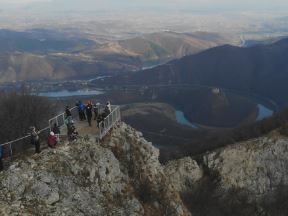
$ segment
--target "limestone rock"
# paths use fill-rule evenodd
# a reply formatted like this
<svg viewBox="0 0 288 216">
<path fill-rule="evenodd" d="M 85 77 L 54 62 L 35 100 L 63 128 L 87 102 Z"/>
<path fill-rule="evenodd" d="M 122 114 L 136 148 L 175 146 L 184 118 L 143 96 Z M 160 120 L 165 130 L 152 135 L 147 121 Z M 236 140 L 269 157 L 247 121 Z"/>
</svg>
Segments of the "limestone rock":
<svg viewBox="0 0 288 216">
<path fill-rule="evenodd" d="M 28 156 L 13 163 L 8 170 L 0 173 L 0 215 L 78 215 L 89 216 L 100 215 L 123 216 L 129 215 L 133 216 L 148 215 L 162 215 L 189 216 L 190 214 L 183 204 L 178 191 L 169 186 L 169 179 L 165 177 L 164 168 L 159 162 L 159 150 L 154 147 L 142 137 L 142 133 L 136 131 L 124 123 L 120 123 L 104 140 L 100 145 L 90 140 L 79 140 L 71 145 L 60 146 L 55 150 L 45 149 L 38 155 Z"/>
<path fill-rule="evenodd" d="M 7 171 L 0 173 L 0 215 L 32 215 L 94 215 L 143 215 L 144 211 L 142 205 L 135 196 L 132 190 L 126 190 L 131 187 L 129 177 L 120 171 L 120 164 L 110 149 L 99 146 L 94 142 L 81 140 L 74 144 L 69 146 L 59 146 L 54 152 L 48 149 L 42 151 L 40 155 L 25 158 L 14 162 Z"/>
<path fill-rule="evenodd" d="M 242 143 L 239 143 L 208 154 L 204 156 L 204 161 L 209 170 L 218 173 L 220 178 L 222 187 L 227 190 L 232 188 L 241 189 L 248 191 L 251 197 L 257 198 L 274 192 L 280 185 L 288 185 L 288 142 L 286 138 L 279 138 L 275 139 L 267 137 L 261 138 Z"/>
<path fill-rule="evenodd" d="M 168 163 L 165 167 L 164 171 L 166 176 L 169 180 L 170 185 L 176 190 L 183 193 L 184 192 L 191 191 L 196 184 L 203 176 L 203 171 L 198 165 L 196 161 L 189 157 L 186 157 L 181 159 L 173 161 L 168 162 Z"/>
<path fill-rule="evenodd" d="M 183 216 L 190 215 L 190 213 L 185 207 L 177 190 L 169 186 L 169 180 L 164 172 L 164 168 L 159 161 L 159 150 L 152 145 L 153 144 L 148 142 L 142 137 L 142 133 L 137 132 L 136 130 L 123 123 L 118 125 L 118 127 L 102 145 L 107 148 L 111 148 L 117 158 L 120 162 L 122 172 L 128 174 L 133 183 L 133 187 L 139 194 L 143 198 L 139 200 L 144 203 L 146 198 L 151 202 L 148 206 L 153 209 L 155 207 L 154 211 L 159 212 L 158 215 L 165 215 L 168 211 L 169 215 Z M 158 208 L 153 204 L 156 202 L 161 204 Z"/>
</svg>

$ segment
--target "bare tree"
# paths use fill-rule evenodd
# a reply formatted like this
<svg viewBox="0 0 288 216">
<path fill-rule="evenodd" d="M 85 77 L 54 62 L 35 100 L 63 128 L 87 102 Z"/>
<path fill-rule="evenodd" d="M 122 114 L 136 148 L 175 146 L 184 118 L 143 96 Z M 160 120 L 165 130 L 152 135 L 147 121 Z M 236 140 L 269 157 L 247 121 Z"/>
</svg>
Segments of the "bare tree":
<svg viewBox="0 0 288 216">
<path fill-rule="evenodd" d="M 21 94 L 12 93 L 8 93 L 0 95 L 0 142 L 4 142 L 10 140 L 20 137 L 26 134 L 29 127 L 32 125 L 36 126 L 38 128 L 43 128 L 47 126 L 49 117 L 54 113 L 55 108 L 52 103 L 48 98 L 30 95 L 23 91 Z"/>
</svg>

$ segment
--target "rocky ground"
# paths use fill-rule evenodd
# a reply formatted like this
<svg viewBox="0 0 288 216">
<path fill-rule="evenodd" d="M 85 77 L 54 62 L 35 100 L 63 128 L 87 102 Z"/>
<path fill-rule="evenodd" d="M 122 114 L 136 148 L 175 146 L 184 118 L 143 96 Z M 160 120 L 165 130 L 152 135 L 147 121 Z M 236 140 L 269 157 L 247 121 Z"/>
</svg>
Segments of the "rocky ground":
<svg viewBox="0 0 288 216">
<path fill-rule="evenodd" d="M 50 149 L 43 150 L 40 154 L 17 160 L 5 171 L 0 174 L 0 215 L 94 215 L 165 215 L 190 215 L 181 200 L 178 192 L 164 183 L 166 179 L 163 167 L 158 161 L 159 151 L 141 137 L 140 133 L 123 123 L 119 125 L 100 145 L 92 137 L 80 140 L 72 144 L 63 145 L 54 150 Z"/>
<path fill-rule="evenodd" d="M 101 143 L 97 143 L 93 137 L 87 137 L 71 144 L 65 144 L 54 150 L 46 149 L 39 154 L 17 160 L 5 171 L 0 174 L 0 215 L 53 215 L 57 216 L 72 215 L 118 215 L 177 216 L 202 215 L 240 215 L 229 213 L 225 214 L 219 210 L 214 211 L 215 207 L 208 202 L 210 196 L 223 198 L 231 190 L 244 192 L 249 195 L 245 203 L 248 205 L 262 202 L 263 198 L 277 199 L 277 192 L 280 186 L 287 186 L 288 182 L 288 143 L 286 138 L 274 133 L 265 137 L 234 145 L 193 158 L 188 157 L 173 161 L 163 165 L 158 162 L 159 151 L 143 138 L 142 134 L 124 123 L 119 123 Z M 259 207 L 245 215 L 277 215 Z M 217 182 L 216 188 L 211 189 L 203 183 L 212 178 Z M 197 200 L 202 202 L 201 207 L 212 210 L 201 213 Z M 201 199 L 200 195 L 208 192 L 208 198 Z M 223 204 L 229 209 L 228 202 Z"/>
</svg>

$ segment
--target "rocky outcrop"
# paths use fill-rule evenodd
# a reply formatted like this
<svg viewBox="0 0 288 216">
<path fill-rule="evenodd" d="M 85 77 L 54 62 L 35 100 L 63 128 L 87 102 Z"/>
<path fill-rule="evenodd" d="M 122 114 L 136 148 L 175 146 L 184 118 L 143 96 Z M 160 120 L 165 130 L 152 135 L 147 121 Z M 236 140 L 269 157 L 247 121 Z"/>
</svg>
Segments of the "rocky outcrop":
<svg viewBox="0 0 288 216">
<path fill-rule="evenodd" d="M 243 210 L 246 215 L 259 215 L 266 211 L 262 204 L 263 198 L 271 198 L 272 202 L 277 203 L 279 187 L 288 187 L 288 142 L 286 138 L 274 133 L 264 137 L 233 145 L 197 157 L 197 162 L 190 157 L 168 162 L 165 166 L 158 163 L 159 151 L 143 138 L 142 134 L 124 123 L 120 123 L 100 143 L 96 143 L 92 137 L 88 140 L 79 140 L 73 144 L 59 146 L 56 150 L 47 149 L 36 155 L 28 156 L 13 162 L 8 169 L 0 174 L 0 215 L 86 215 L 151 216 L 169 215 L 174 216 L 188 216 L 195 212 L 201 214 L 201 208 L 209 209 L 210 215 L 239 215 L 237 211 Z M 247 201 L 242 192 L 239 200 L 237 191 L 245 192 L 245 196 L 249 195 Z M 266 215 L 288 215 L 273 212 Z"/>
<path fill-rule="evenodd" d="M 15 163 L 5 172 L 0 175 L 1 182 L 0 185 L 1 192 L 0 199 L 0 215 L 143 215 L 143 208 L 140 203 L 129 190 L 130 185 L 128 177 L 121 173 L 119 162 L 110 150 L 103 148 L 94 142 L 80 141 L 74 145 L 60 147 L 55 150 L 45 150 L 39 155 L 35 155 L 30 158 L 26 158 Z"/>
<path fill-rule="evenodd" d="M 89 141 L 80 140 L 73 144 L 60 146 L 56 150 L 47 149 L 36 155 L 17 160 L 5 171 L 0 174 L 0 215 L 100 215 L 127 215 L 131 216 L 144 215 L 191 215 L 184 206 L 178 192 L 167 184 L 168 180 L 165 176 L 163 166 L 158 162 L 159 151 L 144 139 L 141 134 L 125 124 L 121 122 L 99 146 L 93 139 Z"/>
<path fill-rule="evenodd" d="M 142 133 L 138 132 L 132 128 L 124 124 L 123 124 L 102 144 L 106 147 L 111 148 L 115 155 L 122 165 L 121 168 L 122 172 L 128 174 L 133 183 L 133 185 L 140 200 L 146 208 L 146 215 L 190 215 L 190 214 L 185 207 L 182 202 L 180 195 L 173 185 L 169 183 L 169 178 L 165 175 L 164 168 L 160 163 L 158 159 L 159 155 L 159 150 L 154 147 L 142 137 Z"/>
<path fill-rule="evenodd" d="M 202 168 L 198 165 L 196 161 L 189 157 L 185 158 L 168 162 L 164 169 L 166 177 L 169 179 L 169 184 L 177 191 L 178 191 L 182 193 L 189 191 L 191 191 L 197 184 L 197 182 L 201 180 L 204 174 Z"/>
<path fill-rule="evenodd" d="M 204 156 L 204 163 L 211 172 L 216 172 L 220 179 L 221 187 L 226 190 L 233 189 L 240 189 L 248 192 L 251 199 L 256 199 L 271 195 L 281 186 L 288 186 L 288 139 L 272 133 L 268 136 L 242 143 L 239 143 L 208 154 Z"/>
</svg>

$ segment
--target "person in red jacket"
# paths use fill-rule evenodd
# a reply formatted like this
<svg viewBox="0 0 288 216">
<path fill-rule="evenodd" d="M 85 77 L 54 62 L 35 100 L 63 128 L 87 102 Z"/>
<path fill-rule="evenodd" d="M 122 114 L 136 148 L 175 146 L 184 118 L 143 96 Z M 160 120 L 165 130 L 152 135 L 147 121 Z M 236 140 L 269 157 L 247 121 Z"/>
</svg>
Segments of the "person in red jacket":
<svg viewBox="0 0 288 216">
<path fill-rule="evenodd" d="M 48 146 L 51 148 L 55 148 L 57 143 L 57 135 L 56 137 L 53 131 L 51 131 L 48 137 Z"/>
</svg>

